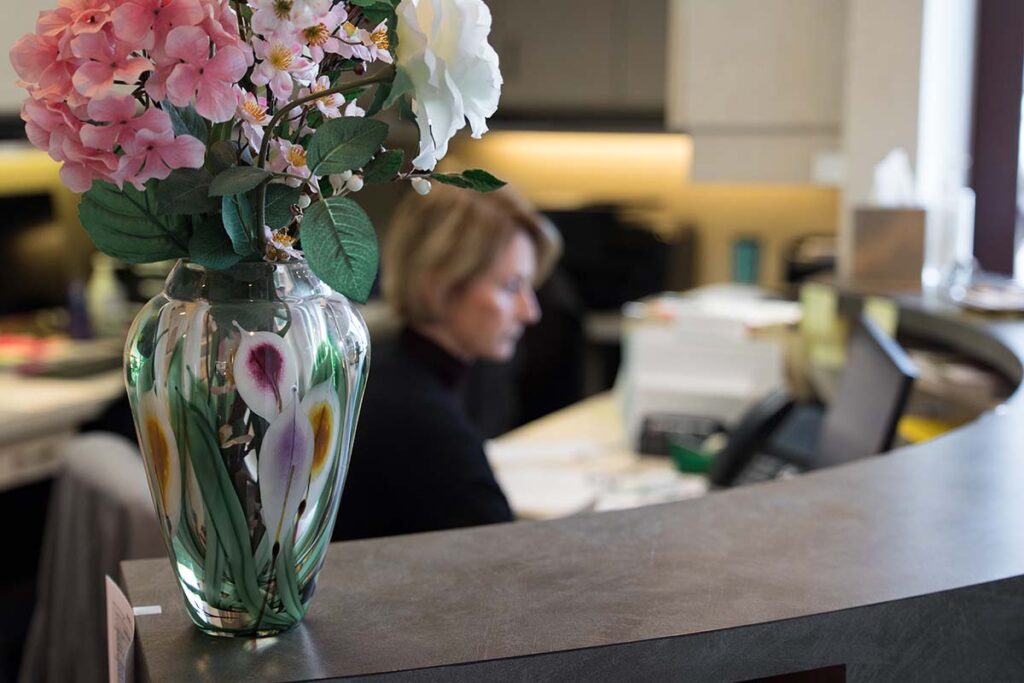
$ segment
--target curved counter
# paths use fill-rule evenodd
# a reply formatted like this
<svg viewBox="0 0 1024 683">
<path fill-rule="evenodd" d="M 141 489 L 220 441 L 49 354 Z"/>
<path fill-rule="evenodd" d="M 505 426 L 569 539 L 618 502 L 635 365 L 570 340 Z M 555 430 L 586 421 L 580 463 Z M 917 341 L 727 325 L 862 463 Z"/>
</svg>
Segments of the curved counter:
<svg viewBox="0 0 1024 683">
<path fill-rule="evenodd" d="M 162 615 L 138 617 L 140 675 L 156 680 L 303 680 L 384 674 L 384 680 L 739 680 L 813 670 L 834 680 L 1024 680 L 1024 391 L 1024 322 L 973 322 L 957 313 L 909 299 L 902 304 L 901 330 L 957 349 L 999 370 L 1019 387 L 1005 404 L 963 427 L 927 443 L 801 477 L 720 492 L 699 499 L 632 510 L 332 545 L 308 619 L 294 631 L 258 645 L 203 636 L 188 623 L 166 559 L 124 563 L 124 584 L 134 605 L 162 605 Z"/>
</svg>

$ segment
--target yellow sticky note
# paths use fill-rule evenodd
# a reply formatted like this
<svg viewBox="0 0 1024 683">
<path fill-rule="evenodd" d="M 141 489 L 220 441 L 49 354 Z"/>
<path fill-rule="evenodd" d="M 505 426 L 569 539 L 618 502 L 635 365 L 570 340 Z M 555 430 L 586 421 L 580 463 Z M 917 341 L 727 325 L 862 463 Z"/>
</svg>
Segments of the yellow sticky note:
<svg viewBox="0 0 1024 683">
<path fill-rule="evenodd" d="M 863 307 L 863 313 L 877 325 L 884 332 L 891 337 L 895 337 L 898 325 L 899 313 L 897 304 L 891 299 L 880 297 L 867 297 L 864 302 Z"/>
<path fill-rule="evenodd" d="M 827 336 L 835 330 L 838 305 L 838 298 L 835 288 L 819 283 L 807 283 L 800 288 L 800 300 L 802 312 L 801 332 L 808 337 Z"/>
</svg>

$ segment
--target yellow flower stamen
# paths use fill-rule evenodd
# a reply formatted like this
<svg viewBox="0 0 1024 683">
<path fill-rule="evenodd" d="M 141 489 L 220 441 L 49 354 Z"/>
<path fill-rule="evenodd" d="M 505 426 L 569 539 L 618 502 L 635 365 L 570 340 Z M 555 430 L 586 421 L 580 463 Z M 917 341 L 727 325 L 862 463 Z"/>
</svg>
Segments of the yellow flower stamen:
<svg viewBox="0 0 1024 683">
<path fill-rule="evenodd" d="M 276 245 L 284 247 L 292 247 L 297 240 L 297 238 L 279 231 L 273 234 L 273 238 Z"/>
<path fill-rule="evenodd" d="M 293 0 L 275 0 L 273 4 L 273 10 L 276 17 L 280 20 L 284 20 L 289 17 L 293 6 Z"/>
<path fill-rule="evenodd" d="M 286 154 L 286 158 L 291 166 L 300 167 L 307 165 L 307 154 L 303 147 L 299 145 L 293 145 Z"/>
<path fill-rule="evenodd" d="M 342 28 L 346 33 L 350 38 L 358 31 L 357 27 L 350 22 L 346 21 L 342 26 Z"/>
<path fill-rule="evenodd" d="M 281 71 L 286 70 L 293 64 L 294 56 L 289 47 L 281 43 L 276 43 L 271 48 L 266 59 L 275 69 Z"/>
<path fill-rule="evenodd" d="M 388 33 L 386 28 L 382 27 L 371 34 L 371 39 L 378 49 L 383 50 L 388 50 L 389 46 Z"/>
<path fill-rule="evenodd" d="M 330 33 L 325 24 L 321 23 L 304 29 L 303 35 L 309 45 L 314 46 L 321 46 L 325 44 L 330 37 Z"/>
<path fill-rule="evenodd" d="M 323 102 L 326 106 L 331 107 L 340 106 L 339 95 L 335 93 L 318 98 L 318 101 Z M 315 95 L 316 94 L 327 90 L 328 86 L 314 83 L 310 89 L 310 93 Z"/>
<path fill-rule="evenodd" d="M 242 104 L 242 108 L 252 119 L 255 124 L 260 125 L 265 125 L 269 119 L 269 115 L 266 109 L 258 104 L 255 99 L 245 99 Z"/>
</svg>

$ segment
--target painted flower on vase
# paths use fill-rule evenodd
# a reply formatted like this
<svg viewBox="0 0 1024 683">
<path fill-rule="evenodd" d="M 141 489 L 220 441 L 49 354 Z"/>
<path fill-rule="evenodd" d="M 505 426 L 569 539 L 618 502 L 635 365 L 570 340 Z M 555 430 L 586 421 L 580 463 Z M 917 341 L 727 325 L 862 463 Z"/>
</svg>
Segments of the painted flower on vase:
<svg viewBox="0 0 1024 683">
<path fill-rule="evenodd" d="M 155 486 L 154 498 L 161 518 L 168 533 L 173 537 L 176 531 L 180 515 L 182 490 L 181 469 L 177 443 L 172 428 L 166 405 L 153 394 L 148 394 L 142 398 L 139 413 L 139 428 L 143 448 L 148 456 L 147 461 L 153 475 L 151 481 Z"/>
<path fill-rule="evenodd" d="M 261 504 L 261 514 L 265 528 L 277 544 L 284 538 L 290 538 L 294 532 L 300 506 L 305 498 L 314 457 L 316 438 L 311 423 L 300 409 L 297 388 L 293 387 L 288 396 L 288 405 L 271 423 L 264 438 L 258 461 L 258 480 Z"/>
<path fill-rule="evenodd" d="M 297 386 L 297 364 L 292 349 L 279 335 L 269 332 L 248 332 L 236 324 L 242 336 L 233 364 L 233 374 L 239 396 L 253 413 L 271 422 L 280 414 L 291 398 L 292 388 Z"/>
</svg>

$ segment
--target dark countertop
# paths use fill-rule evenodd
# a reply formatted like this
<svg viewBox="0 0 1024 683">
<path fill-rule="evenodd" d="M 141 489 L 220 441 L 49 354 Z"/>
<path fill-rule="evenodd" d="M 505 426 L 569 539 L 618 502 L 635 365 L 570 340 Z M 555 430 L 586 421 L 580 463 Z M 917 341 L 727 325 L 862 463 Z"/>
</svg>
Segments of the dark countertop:
<svg viewBox="0 0 1024 683">
<path fill-rule="evenodd" d="M 542 522 L 531 522 L 332 545 L 306 622 L 276 639 L 255 641 L 207 638 L 190 625 L 166 559 L 123 563 L 124 584 L 134 606 L 160 604 L 164 613 L 137 619 L 142 669 L 154 680 L 301 680 L 392 673 L 411 680 L 655 679 L 695 676 L 702 680 L 734 680 L 842 664 L 851 680 L 1024 680 L 1024 472 L 1024 399 L 1019 388 L 1006 404 L 966 426 L 930 442 L 844 466 L 677 503 Z M 1020 382 L 1024 356 L 1024 322 L 978 323 L 908 299 L 900 328 L 959 349 Z"/>
</svg>

